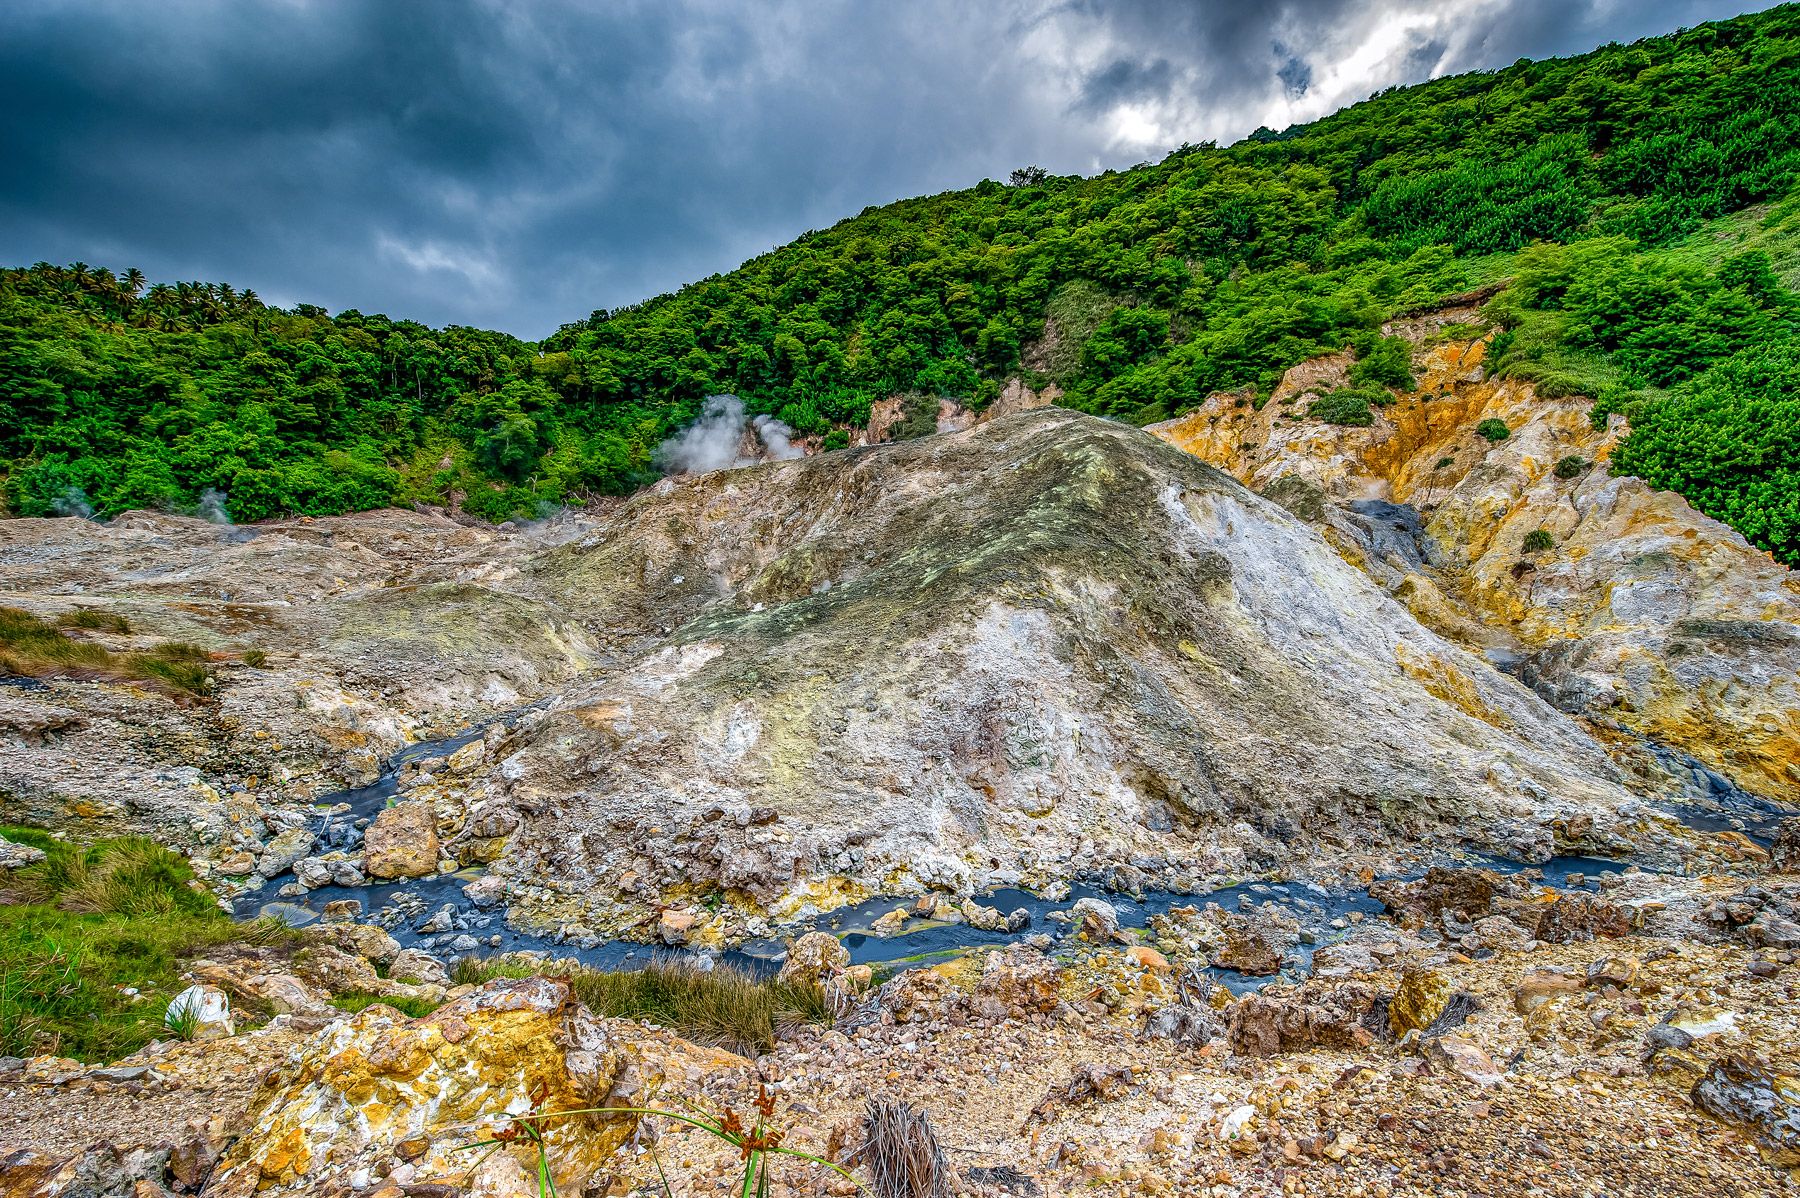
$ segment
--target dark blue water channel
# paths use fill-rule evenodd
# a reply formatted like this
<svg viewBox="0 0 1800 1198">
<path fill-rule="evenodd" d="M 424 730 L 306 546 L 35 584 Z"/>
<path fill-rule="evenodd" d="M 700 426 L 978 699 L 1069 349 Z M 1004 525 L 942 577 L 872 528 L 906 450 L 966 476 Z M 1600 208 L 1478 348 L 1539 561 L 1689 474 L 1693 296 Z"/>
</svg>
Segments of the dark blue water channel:
<svg viewBox="0 0 1800 1198">
<path fill-rule="evenodd" d="M 837 934 L 855 963 L 899 967 L 913 963 L 926 964 L 1035 935 L 1048 935 L 1055 945 L 1074 929 L 1068 912 L 1079 898 L 1098 898 L 1115 908 L 1122 928 L 1143 928 L 1151 917 L 1175 907 L 1216 903 L 1231 912 L 1272 902 L 1301 925 L 1303 943 L 1288 957 L 1288 972 L 1309 970 L 1315 949 L 1342 939 L 1348 932 L 1331 924 L 1379 913 L 1383 907 L 1362 888 L 1301 882 L 1248 881 L 1203 894 L 1153 892 L 1129 896 L 1076 882 L 1053 898 L 1022 889 L 999 889 L 976 900 L 1005 914 L 1021 910 L 1028 916 L 1022 931 L 985 931 L 963 923 L 910 918 L 898 933 L 884 937 L 873 933 L 874 921 L 913 900 L 896 897 L 874 898 L 783 929 L 781 938 L 754 940 L 709 958 L 762 974 L 776 968 L 789 938 L 811 929 Z M 269 914 L 299 925 L 319 919 L 327 903 L 349 899 L 362 903 L 361 921 L 381 925 L 405 947 L 422 948 L 443 960 L 532 949 L 604 969 L 636 968 L 660 960 L 696 958 L 692 952 L 629 941 L 571 944 L 507 927 L 502 908 L 482 911 L 470 904 L 462 889 L 482 871 L 472 869 L 428 878 L 349 887 L 329 885 L 286 899 L 275 893 L 292 879 L 288 874 L 238 898 L 233 910 L 240 919 Z M 1766 845 L 1778 821 L 1794 813 L 1742 790 L 1690 757 L 1660 746 L 1650 748 L 1683 787 L 1683 799 L 1657 803 L 1689 826 L 1708 832 L 1736 830 Z M 352 849 L 360 839 L 362 827 L 398 793 L 400 773 L 409 762 L 444 756 L 483 736 L 496 723 L 512 723 L 526 708 L 442 739 L 415 743 L 394 755 L 376 783 L 330 795 L 320 801 L 319 849 Z M 1510 873 L 1534 870 L 1541 883 L 1562 889 L 1597 890 L 1604 874 L 1621 871 L 1628 862 L 1571 855 L 1532 866 L 1487 856 L 1462 861 Z M 1250 989 L 1273 980 L 1211 971 L 1233 990 Z"/>
</svg>

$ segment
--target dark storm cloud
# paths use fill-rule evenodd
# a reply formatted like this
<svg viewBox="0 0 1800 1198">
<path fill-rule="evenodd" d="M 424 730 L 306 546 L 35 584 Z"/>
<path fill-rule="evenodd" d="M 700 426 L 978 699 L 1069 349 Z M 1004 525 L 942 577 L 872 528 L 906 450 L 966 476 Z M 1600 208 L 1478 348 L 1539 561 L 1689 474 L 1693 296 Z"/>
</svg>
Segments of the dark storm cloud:
<svg viewBox="0 0 1800 1198">
<path fill-rule="evenodd" d="M 1156 159 L 1174 145 L 1311 119 L 1389 85 L 1660 32 L 1754 6 L 1754 0 L 1216 0 L 865 4 L 849 0 L 741 5 L 715 0 L 599 4 L 561 0 L 11 0 L 0 9 L 0 262 L 71 261 L 142 268 L 154 278 L 209 278 L 255 288 L 267 298 L 498 327 L 534 337 L 593 308 L 629 303 L 704 275 L 877 202 L 971 184 L 1031 161 L 1068 173 Z"/>
</svg>

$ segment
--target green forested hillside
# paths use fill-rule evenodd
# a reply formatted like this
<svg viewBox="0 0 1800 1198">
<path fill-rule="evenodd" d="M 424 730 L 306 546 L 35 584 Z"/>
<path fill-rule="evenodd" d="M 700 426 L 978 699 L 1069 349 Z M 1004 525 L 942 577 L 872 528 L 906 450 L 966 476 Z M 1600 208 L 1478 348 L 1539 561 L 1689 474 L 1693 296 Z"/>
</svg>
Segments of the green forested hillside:
<svg viewBox="0 0 1800 1198">
<path fill-rule="evenodd" d="M 809 435 L 867 421 L 871 401 L 893 394 L 951 395 L 984 404 L 1011 374 L 1060 385 L 1070 406 L 1139 423 L 1175 414 L 1217 388 L 1270 385 L 1289 364 L 1350 344 L 1362 354 L 1365 386 L 1402 382 L 1405 368 L 1376 335 L 1384 316 L 1507 277 L 1492 312 L 1507 325 L 1495 360 L 1553 391 L 1594 395 L 1602 411 L 1629 407 L 1637 429 L 1621 463 L 1689 496 L 1791 562 L 1800 560 L 1800 369 L 1792 345 L 1800 264 L 1800 8 L 1789 6 L 1667 37 L 1391 91 L 1305 127 L 1257 134 L 1233 147 L 1185 146 L 1158 164 L 1087 179 L 1021 171 L 1011 181 L 879 207 L 674 294 L 568 325 L 539 345 L 465 328 L 438 330 L 353 312 L 277 311 L 225 286 L 158 287 L 82 266 L 9 271 L 0 277 L 0 448 L 12 510 L 31 515 L 87 500 L 103 514 L 137 506 L 192 507 L 207 487 L 225 492 L 238 519 L 453 498 L 492 518 L 640 484 L 653 474 L 653 449 L 712 392 L 731 391 Z"/>
</svg>

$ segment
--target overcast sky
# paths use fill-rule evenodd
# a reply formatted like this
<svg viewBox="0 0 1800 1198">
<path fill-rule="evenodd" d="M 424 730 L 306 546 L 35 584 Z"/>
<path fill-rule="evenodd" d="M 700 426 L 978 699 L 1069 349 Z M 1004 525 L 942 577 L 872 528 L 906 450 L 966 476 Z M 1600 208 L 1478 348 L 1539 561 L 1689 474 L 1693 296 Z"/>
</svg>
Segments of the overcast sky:
<svg viewBox="0 0 1800 1198">
<path fill-rule="evenodd" d="M 974 184 L 1032 162 L 1066 174 L 1157 160 L 1173 146 L 1310 120 L 1392 84 L 1584 50 L 1766 6 L 1754 0 L 775 0 L 0 0 L 0 265 L 48 261 L 142 268 L 152 278 L 227 281 L 285 305 L 302 301 L 540 337 L 560 323 L 677 287 L 877 203 Z"/>
</svg>

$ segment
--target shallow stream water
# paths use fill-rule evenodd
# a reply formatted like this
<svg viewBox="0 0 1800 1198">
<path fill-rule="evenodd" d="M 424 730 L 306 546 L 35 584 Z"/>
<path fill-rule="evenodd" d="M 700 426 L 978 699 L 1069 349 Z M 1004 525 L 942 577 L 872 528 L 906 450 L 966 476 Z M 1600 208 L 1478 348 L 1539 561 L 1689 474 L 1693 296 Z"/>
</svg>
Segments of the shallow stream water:
<svg viewBox="0 0 1800 1198">
<path fill-rule="evenodd" d="M 827 930 L 840 937 L 854 963 L 893 966 L 930 962 L 1044 933 L 1060 941 L 1074 926 L 1066 915 L 1079 898 L 1094 897 L 1113 905 L 1124 928 L 1143 928 L 1151 917 L 1175 907 L 1217 903 L 1229 912 L 1270 902 L 1298 921 L 1304 934 L 1298 952 L 1300 972 L 1310 968 L 1313 951 L 1347 934 L 1331 924 L 1377 913 L 1383 908 L 1360 887 L 1327 887 L 1312 883 L 1248 881 L 1206 893 L 1124 895 L 1077 882 L 1055 899 L 1022 889 L 1002 889 L 976 899 L 1006 915 L 1022 908 L 1030 919 L 1020 932 L 984 931 L 969 925 L 913 918 L 899 934 L 883 937 L 872 932 L 874 921 L 911 899 L 878 897 L 784 929 L 782 937 L 752 941 L 706 958 L 763 974 L 776 967 L 790 938 L 810 930 Z M 288 899 L 275 893 L 293 878 L 287 874 L 237 898 L 233 913 L 241 919 L 270 914 L 298 926 L 319 919 L 327 903 L 350 898 L 363 904 L 362 920 L 383 926 L 404 947 L 421 948 L 445 960 L 533 949 L 605 969 L 636 968 L 657 960 L 696 959 L 692 952 L 622 940 L 580 947 L 507 927 L 502 910 L 479 911 L 465 899 L 462 888 L 482 871 L 471 869 L 434 877 L 351 887 L 328 885 Z M 1685 787 L 1684 801 L 1656 804 L 1691 827 L 1710 832 L 1736 829 L 1765 845 L 1787 810 L 1738 788 L 1693 759 L 1662 746 L 1650 746 L 1660 761 Z M 400 773 L 409 762 L 446 755 L 479 738 L 495 723 L 511 723 L 526 708 L 442 739 L 415 743 L 396 753 L 376 782 L 321 798 L 320 848 L 351 849 L 361 836 L 357 824 L 372 818 L 398 793 Z M 1485 856 L 1472 862 L 1510 874 L 1535 868 L 1544 884 L 1559 888 L 1597 890 L 1602 875 L 1623 870 L 1630 862 L 1584 857 L 1559 857 L 1534 866 Z M 1271 981 L 1214 970 L 1215 978 L 1235 990 L 1251 989 Z"/>
</svg>

